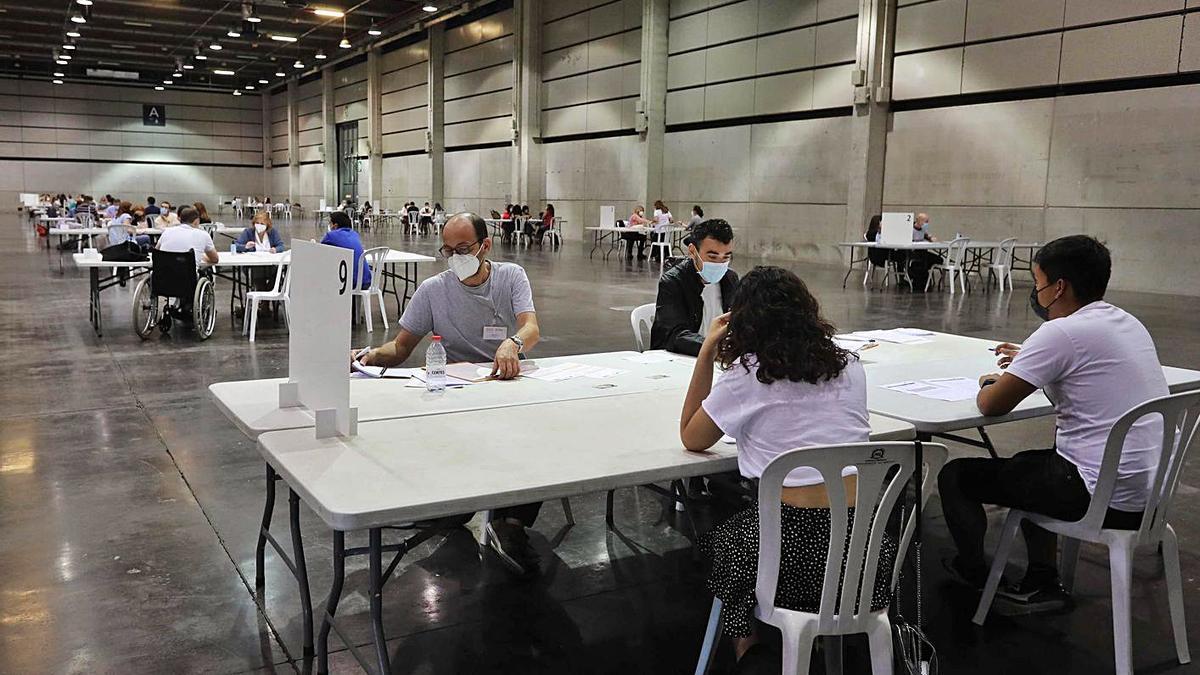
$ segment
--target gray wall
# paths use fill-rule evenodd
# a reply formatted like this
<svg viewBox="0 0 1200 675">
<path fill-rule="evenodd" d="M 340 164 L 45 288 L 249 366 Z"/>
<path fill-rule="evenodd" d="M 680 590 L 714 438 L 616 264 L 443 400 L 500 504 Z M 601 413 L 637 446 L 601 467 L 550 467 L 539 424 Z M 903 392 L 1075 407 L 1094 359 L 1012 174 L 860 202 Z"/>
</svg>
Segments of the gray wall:
<svg viewBox="0 0 1200 675">
<path fill-rule="evenodd" d="M 111 194 L 139 202 L 149 195 L 177 203 L 203 200 L 214 206 L 219 197 L 264 193 L 262 110 L 260 97 L 178 91 L 156 92 L 145 88 L 79 84 L 58 86 L 43 82 L 0 79 L 0 203 L 15 204 L 19 192 L 49 192 Z M 142 126 L 142 103 L 164 104 L 167 112 L 166 127 Z"/>
</svg>

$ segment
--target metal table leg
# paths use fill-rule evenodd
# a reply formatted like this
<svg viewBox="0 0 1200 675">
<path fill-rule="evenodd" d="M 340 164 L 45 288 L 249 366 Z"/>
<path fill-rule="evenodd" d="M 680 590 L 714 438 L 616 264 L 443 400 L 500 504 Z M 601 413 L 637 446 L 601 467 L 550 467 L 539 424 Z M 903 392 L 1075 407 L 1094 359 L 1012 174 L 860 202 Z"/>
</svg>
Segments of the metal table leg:
<svg viewBox="0 0 1200 675">
<path fill-rule="evenodd" d="M 314 655 L 313 636 L 313 613 L 299 518 L 299 496 L 289 488 L 289 513 L 294 557 L 295 573 L 299 586 L 302 605 L 304 640 L 303 649 L 304 673 L 310 673 L 312 661 Z"/>
<path fill-rule="evenodd" d="M 100 291 L 99 268 L 93 267 L 89 269 L 90 277 L 89 311 L 92 324 L 97 337 L 102 335 L 102 325 L 100 299 Z"/>
<path fill-rule="evenodd" d="M 279 479 L 278 475 L 270 465 L 266 463 L 266 499 L 256 548 L 255 565 L 255 588 L 262 589 L 265 585 L 265 574 L 264 570 L 265 560 L 265 549 L 270 528 L 275 500 L 275 483 Z"/>
<path fill-rule="evenodd" d="M 341 531 L 334 531 L 333 544 L 333 570 L 334 574 L 333 583 L 327 601 L 317 642 L 317 674 L 324 675 L 328 673 L 328 641 L 330 630 L 334 627 L 332 621 L 336 613 L 343 589 L 345 576 L 345 533 Z"/>
<path fill-rule="evenodd" d="M 382 621 L 382 594 L 383 574 L 382 569 L 381 528 L 372 528 L 369 532 L 369 600 L 373 638 L 379 675 L 387 675 L 391 672 L 390 663 Z"/>
</svg>

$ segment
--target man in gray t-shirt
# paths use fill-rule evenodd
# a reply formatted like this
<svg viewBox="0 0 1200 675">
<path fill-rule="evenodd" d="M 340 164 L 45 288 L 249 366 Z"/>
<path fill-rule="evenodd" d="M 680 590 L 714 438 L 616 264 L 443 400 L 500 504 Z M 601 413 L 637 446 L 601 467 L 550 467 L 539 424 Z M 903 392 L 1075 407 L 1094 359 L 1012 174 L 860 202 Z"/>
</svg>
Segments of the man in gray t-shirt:
<svg viewBox="0 0 1200 675">
<path fill-rule="evenodd" d="M 498 379 L 510 379 L 519 376 L 520 353 L 532 349 L 540 337 L 529 280 L 521 267 L 512 263 L 491 262 L 486 258 L 492 247 L 486 222 L 475 213 L 460 213 L 451 217 L 443 227 L 441 254 L 447 261 L 449 269 L 422 282 L 400 320 L 400 330 L 394 341 L 371 350 L 359 360 L 365 365 L 398 366 L 406 360 L 428 332 L 441 336 L 449 362 L 493 362 L 492 375 Z M 488 526 L 492 546 L 505 564 L 522 576 L 536 574 L 538 569 L 537 555 L 530 546 L 525 529 L 533 524 L 541 505 L 537 503 L 495 510 Z"/>
</svg>

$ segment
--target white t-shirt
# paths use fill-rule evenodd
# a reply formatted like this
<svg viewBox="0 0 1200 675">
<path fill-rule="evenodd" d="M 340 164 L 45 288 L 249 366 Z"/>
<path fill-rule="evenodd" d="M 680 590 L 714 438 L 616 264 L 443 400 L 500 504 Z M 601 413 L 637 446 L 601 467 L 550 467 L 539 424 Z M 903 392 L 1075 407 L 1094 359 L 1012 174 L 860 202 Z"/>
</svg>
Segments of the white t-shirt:
<svg viewBox="0 0 1200 675">
<path fill-rule="evenodd" d="M 703 309 L 701 321 L 698 332 L 701 337 L 705 337 L 707 333 L 708 328 L 715 319 L 723 313 L 722 304 L 722 296 L 719 282 L 717 283 L 705 284 L 702 290 Z"/>
<path fill-rule="evenodd" d="M 673 219 L 671 212 L 655 209 L 654 214 L 654 232 L 660 234 L 666 232 L 670 226 Z"/>
<path fill-rule="evenodd" d="M 1007 371 L 1035 387 L 1043 389 L 1057 411 L 1056 449 L 1059 454 L 1076 466 L 1090 493 L 1094 492 L 1110 430 L 1117 419 L 1134 406 L 1169 393 L 1152 338 L 1142 324 L 1130 314 L 1106 302 L 1097 300 L 1064 317 L 1045 322 L 1027 339 Z M 1126 511 L 1139 511 L 1145 508 L 1147 493 L 1161 454 L 1162 418 L 1146 416 L 1129 429 L 1118 468 L 1118 477 L 1109 506 Z"/>
<path fill-rule="evenodd" d="M 804 382 L 776 381 L 769 385 L 757 381 L 757 363 L 752 358 L 749 372 L 737 361 L 720 376 L 701 407 L 724 433 L 737 439 L 739 472 L 747 478 L 760 478 L 768 463 L 781 453 L 800 447 L 869 441 L 870 431 L 868 416 L 865 372 L 862 365 L 853 357 L 838 378 L 813 384 Z M 783 482 L 788 487 L 823 483 L 820 473 L 814 468 L 804 467 L 793 470 Z"/>
<path fill-rule="evenodd" d="M 204 258 L 204 251 L 215 250 L 211 237 L 206 231 L 186 225 L 176 225 L 165 229 L 159 239 L 157 249 L 170 252 L 185 252 L 191 250 L 195 253 L 197 265 L 203 264 Z"/>
</svg>

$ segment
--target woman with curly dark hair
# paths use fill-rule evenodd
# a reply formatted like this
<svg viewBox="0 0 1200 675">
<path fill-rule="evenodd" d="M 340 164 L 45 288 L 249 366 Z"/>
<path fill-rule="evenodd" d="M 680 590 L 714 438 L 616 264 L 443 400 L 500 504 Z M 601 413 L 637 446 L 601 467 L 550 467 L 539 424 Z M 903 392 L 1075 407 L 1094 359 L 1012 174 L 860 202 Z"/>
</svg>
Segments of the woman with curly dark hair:
<svg viewBox="0 0 1200 675">
<path fill-rule="evenodd" d="M 757 267 L 741 280 L 728 313 L 714 320 L 699 353 L 681 417 L 681 438 L 688 451 L 706 451 L 726 434 L 737 439 L 739 471 L 744 477 L 757 480 L 773 458 L 794 448 L 868 441 L 869 435 L 865 372 L 857 357 L 833 343 L 834 327 L 821 317 L 818 303 L 798 276 L 779 267 Z M 796 469 L 786 477 L 782 494 L 782 559 L 776 603 L 781 607 L 815 613 L 819 608 L 829 543 L 830 519 L 828 499 L 819 471 L 808 467 Z M 713 564 L 707 587 L 722 603 L 721 618 L 725 633 L 733 638 L 738 659 L 758 641 L 753 623 L 759 532 L 758 513 L 757 504 L 741 511 L 703 537 L 698 545 Z M 895 542 L 885 534 L 871 609 L 887 607 L 890 572 L 895 556 Z M 847 498 L 853 503 L 857 478 L 850 473 L 845 476 Z M 723 371 L 714 387 L 712 381 L 715 362 Z"/>
</svg>

